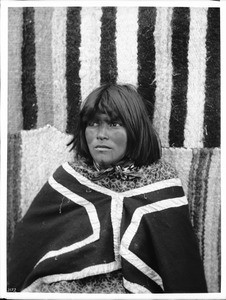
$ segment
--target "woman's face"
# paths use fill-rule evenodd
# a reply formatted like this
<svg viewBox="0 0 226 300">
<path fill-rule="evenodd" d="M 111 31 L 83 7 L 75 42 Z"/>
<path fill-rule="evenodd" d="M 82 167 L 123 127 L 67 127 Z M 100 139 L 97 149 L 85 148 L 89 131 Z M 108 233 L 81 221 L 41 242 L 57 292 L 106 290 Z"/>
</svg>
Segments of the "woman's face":
<svg viewBox="0 0 226 300">
<path fill-rule="evenodd" d="M 93 120 L 88 123 L 85 131 L 85 135 L 88 147 L 91 155 L 94 161 L 99 164 L 102 168 L 106 168 L 111 165 L 116 163 L 124 157 L 126 151 L 127 143 L 127 133 L 125 128 L 120 121 L 114 121 L 106 114 L 101 113 L 97 113 Z"/>
</svg>

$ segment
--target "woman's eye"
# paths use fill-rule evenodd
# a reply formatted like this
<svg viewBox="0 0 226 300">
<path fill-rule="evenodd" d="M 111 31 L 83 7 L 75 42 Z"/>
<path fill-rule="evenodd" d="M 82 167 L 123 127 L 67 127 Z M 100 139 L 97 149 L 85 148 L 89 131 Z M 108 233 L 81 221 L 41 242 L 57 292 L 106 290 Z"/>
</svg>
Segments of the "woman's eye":
<svg viewBox="0 0 226 300">
<path fill-rule="evenodd" d="M 112 127 L 116 127 L 123 126 L 118 122 L 111 122 L 109 125 Z"/>
<path fill-rule="evenodd" d="M 90 121 L 92 122 L 88 122 L 88 126 L 94 127 L 98 125 L 98 123 L 94 121 Z"/>
</svg>

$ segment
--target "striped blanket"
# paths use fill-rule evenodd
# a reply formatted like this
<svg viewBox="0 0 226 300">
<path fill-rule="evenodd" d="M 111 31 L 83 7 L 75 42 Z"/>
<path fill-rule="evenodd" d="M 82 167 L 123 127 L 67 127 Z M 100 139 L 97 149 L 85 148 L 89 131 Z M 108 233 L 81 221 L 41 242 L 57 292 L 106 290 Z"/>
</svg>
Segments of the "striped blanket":
<svg viewBox="0 0 226 300">
<path fill-rule="evenodd" d="M 160 137 L 163 146 L 196 148 L 207 147 L 219 147 L 220 143 L 220 8 L 154 7 L 38 7 L 24 8 L 9 8 L 9 132 L 13 133 L 22 129 L 29 130 L 49 124 L 64 132 L 71 133 L 78 114 L 79 106 L 92 89 L 105 82 L 133 83 L 149 104 L 149 114 Z"/>
<path fill-rule="evenodd" d="M 49 283 L 62 280 L 72 280 L 110 272 L 122 268 L 124 285 L 127 290 L 133 293 L 160 293 L 164 292 L 173 293 L 190 293 L 207 291 L 204 273 L 196 238 L 194 234 L 189 216 L 188 204 L 180 181 L 177 177 L 160 181 L 137 188 L 123 192 L 116 192 L 94 183 L 73 169 L 69 164 L 65 163 L 54 172 L 32 203 L 28 211 L 18 226 L 9 256 L 8 275 L 8 287 L 17 291 L 31 292 L 42 282 Z"/>
</svg>

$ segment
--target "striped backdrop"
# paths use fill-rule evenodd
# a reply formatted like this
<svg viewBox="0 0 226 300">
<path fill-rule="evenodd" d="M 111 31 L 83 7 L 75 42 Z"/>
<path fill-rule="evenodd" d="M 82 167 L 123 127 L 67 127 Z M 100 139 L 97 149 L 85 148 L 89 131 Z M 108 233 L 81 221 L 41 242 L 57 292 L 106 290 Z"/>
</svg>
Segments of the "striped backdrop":
<svg viewBox="0 0 226 300">
<path fill-rule="evenodd" d="M 220 25 L 219 8 L 120 7 L 95 7 L 39 8 L 9 8 L 9 132 L 14 133 L 22 129 L 31 130 L 49 124 L 64 132 L 71 133 L 78 114 L 80 102 L 99 84 L 107 82 L 131 83 L 137 86 L 149 105 L 149 113 L 165 147 L 220 147 Z"/>
<path fill-rule="evenodd" d="M 162 142 L 164 158 L 176 166 L 189 201 L 192 223 L 199 241 L 200 251 L 204 264 L 209 292 L 220 292 L 220 257 L 220 69 L 220 8 L 157 7 L 10 7 L 8 21 L 8 186 L 8 246 L 13 235 L 16 224 L 24 214 L 40 188 L 52 172 L 64 161 L 73 159 L 74 153 L 68 151 L 66 145 L 69 140 L 78 115 L 80 104 L 95 87 L 107 82 L 130 83 L 135 85 L 146 101 L 150 116 Z"/>
</svg>

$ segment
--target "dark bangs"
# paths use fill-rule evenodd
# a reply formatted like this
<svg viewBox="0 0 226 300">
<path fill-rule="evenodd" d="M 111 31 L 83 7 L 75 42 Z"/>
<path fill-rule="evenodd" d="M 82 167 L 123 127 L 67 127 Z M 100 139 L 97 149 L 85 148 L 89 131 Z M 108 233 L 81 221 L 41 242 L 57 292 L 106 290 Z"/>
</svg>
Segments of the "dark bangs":
<svg viewBox="0 0 226 300">
<path fill-rule="evenodd" d="M 81 123 L 82 121 L 84 127 L 86 127 L 88 122 L 94 119 L 95 115 L 99 113 L 108 115 L 111 120 L 113 121 L 120 120 L 123 124 L 123 118 L 121 115 L 119 108 L 116 104 L 114 100 L 109 93 L 107 89 L 103 89 L 105 90 L 101 91 L 97 98 L 91 96 L 97 96 L 91 94 L 86 100 L 81 112 Z"/>
</svg>

